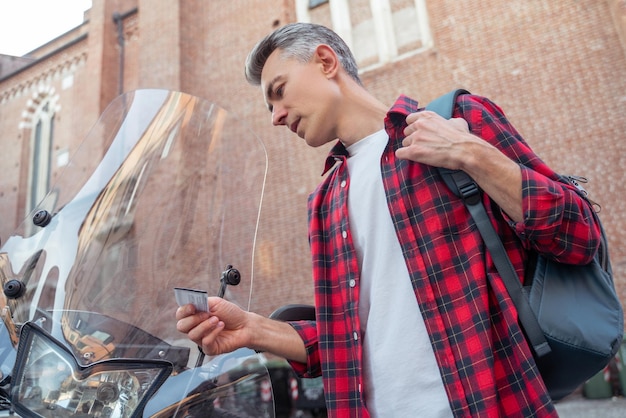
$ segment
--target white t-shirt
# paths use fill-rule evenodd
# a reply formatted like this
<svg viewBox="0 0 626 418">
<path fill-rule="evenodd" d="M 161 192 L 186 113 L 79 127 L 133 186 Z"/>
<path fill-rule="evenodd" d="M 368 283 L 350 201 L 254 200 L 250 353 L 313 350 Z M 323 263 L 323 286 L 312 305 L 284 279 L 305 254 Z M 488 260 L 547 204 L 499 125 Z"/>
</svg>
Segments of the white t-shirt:
<svg viewBox="0 0 626 418">
<path fill-rule="evenodd" d="M 373 417 L 451 417 L 452 413 L 426 329 L 410 280 L 407 268 L 386 201 L 379 161 L 389 140 L 386 132 L 382 130 L 348 147 L 348 167 L 350 179 L 349 194 L 349 214 L 350 226 L 360 266 L 360 291 L 359 314 L 362 329 L 364 390 L 368 410 Z"/>
</svg>

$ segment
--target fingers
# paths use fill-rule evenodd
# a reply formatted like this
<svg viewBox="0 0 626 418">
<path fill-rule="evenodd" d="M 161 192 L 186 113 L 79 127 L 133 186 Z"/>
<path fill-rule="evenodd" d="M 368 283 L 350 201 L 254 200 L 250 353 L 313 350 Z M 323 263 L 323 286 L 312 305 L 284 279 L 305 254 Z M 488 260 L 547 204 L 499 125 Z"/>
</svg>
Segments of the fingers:
<svg viewBox="0 0 626 418">
<path fill-rule="evenodd" d="M 211 317 L 206 320 L 201 322 L 187 333 L 188 337 L 198 345 L 202 346 L 206 354 L 212 354 L 212 348 L 208 348 L 216 341 L 218 334 L 224 329 L 224 323 L 216 317 Z"/>
<path fill-rule="evenodd" d="M 434 118 L 444 119 L 441 116 L 435 112 L 427 110 L 422 110 L 424 111 L 420 111 L 409 114 L 406 119 L 407 124 L 411 124 L 421 119 Z"/>
<path fill-rule="evenodd" d="M 211 316 L 206 312 L 197 312 L 193 305 L 189 304 L 178 308 L 176 312 L 176 316 L 177 322 L 176 327 L 178 331 L 187 335 L 187 337 L 197 345 L 202 347 L 204 352 L 212 355 L 213 348 L 212 346 L 219 334 L 224 328 L 224 323 L 215 316 Z"/>
<path fill-rule="evenodd" d="M 192 304 L 188 304 L 178 308 L 176 312 L 177 330 L 184 333 L 189 333 L 190 330 L 196 327 L 205 320 L 210 319 L 208 312 L 196 312 L 195 308 Z"/>
<path fill-rule="evenodd" d="M 417 122 L 432 119 L 438 119 L 445 120 L 436 113 L 431 111 L 424 110 L 424 111 L 415 112 L 410 114 L 406 117 L 406 122 L 409 127 Z"/>
<path fill-rule="evenodd" d="M 429 129 L 431 130 L 440 129 L 445 126 L 452 127 L 457 130 L 467 132 L 469 131 L 468 125 L 466 120 L 462 118 L 452 118 L 448 120 L 445 119 L 436 113 L 431 111 L 422 111 L 418 112 L 412 113 L 406 117 L 407 126 L 404 131 L 405 136 L 408 136 L 420 129 Z"/>
<path fill-rule="evenodd" d="M 421 111 L 411 114 L 406 117 L 407 126 L 404 131 L 405 136 L 402 142 L 402 147 L 396 151 L 396 156 L 400 159 L 409 160 L 429 165 L 454 169 L 459 168 L 461 163 L 460 158 L 465 158 L 467 145 L 476 139 L 472 136 L 468 136 L 469 130 L 467 122 L 461 118 L 454 118 L 447 120 L 432 111 Z"/>
<path fill-rule="evenodd" d="M 422 111 L 424 112 L 418 112 L 409 114 L 406 118 L 407 127 L 404 129 L 404 133 L 405 137 L 409 136 L 417 130 L 417 126 L 414 124 L 422 117 L 424 117 L 424 113 L 427 113 L 427 111 Z"/>
<path fill-rule="evenodd" d="M 414 140 L 418 137 L 422 137 L 425 135 L 440 131 L 442 127 L 441 123 L 447 123 L 447 121 L 434 112 L 428 111 L 421 111 L 415 113 L 409 114 L 406 118 L 407 125 L 403 132 L 405 136 L 404 146 L 406 146 Z"/>
<path fill-rule="evenodd" d="M 176 320 L 180 320 L 191 315 L 195 314 L 196 312 L 195 308 L 193 304 L 187 304 L 177 308 L 176 315 Z"/>
</svg>

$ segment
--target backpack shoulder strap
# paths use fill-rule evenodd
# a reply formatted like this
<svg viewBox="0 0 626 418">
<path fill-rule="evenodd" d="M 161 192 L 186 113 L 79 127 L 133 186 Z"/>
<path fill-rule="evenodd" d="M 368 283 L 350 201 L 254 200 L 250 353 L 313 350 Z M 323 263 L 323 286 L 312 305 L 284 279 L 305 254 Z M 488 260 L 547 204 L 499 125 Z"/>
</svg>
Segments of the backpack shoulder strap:
<svg viewBox="0 0 626 418">
<path fill-rule="evenodd" d="M 453 116 L 454 109 L 458 96 L 464 94 L 471 94 L 470 92 L 464 89 L 455 89 L 435 99 L 428 104 L 425 109 L 434 112 L 447 119 L 449 119 Z"/>
<path fill-rule="evenodd" d="M 464 199 L 469 198 L 475 199 L 480 197 L 478 187 L 471 177 L 462 171 L 458 170 L 453 170 L 437 167 L 438 171 L 450 190 L 457 196 Z M 470 92 L 464 89 L 456 89 L 438 97 L 429 103 L 425 108 L 425 110 L 433 111 L 445 119 L 449 119 L 453 116 L 454 109 L 458 96 L 464 94 L 470 94 Z"/>
<path fill-rule="evenodd" d="M 551 350 L 535 315 L 530 306 L 527 293 L 520 282 L 503 245 L 489 218 L 482 201 L 479 187 L 473 179 L 466 173 L 460 170 L 453 170 L 437 167 L 442 178 L 452 192 L 463 200 L 478 229 L 508 292 L 518 312 L 518 316 L 526 335 L 533 350 L 538 357 L 548 354 Z M 425 109 L 435 112 L 449 120 L 452 116 L 457 99 L 460 94 L 470 94 L 467 90 L 457 89 L 439 97 L 427 105 Z"/>
</svg>

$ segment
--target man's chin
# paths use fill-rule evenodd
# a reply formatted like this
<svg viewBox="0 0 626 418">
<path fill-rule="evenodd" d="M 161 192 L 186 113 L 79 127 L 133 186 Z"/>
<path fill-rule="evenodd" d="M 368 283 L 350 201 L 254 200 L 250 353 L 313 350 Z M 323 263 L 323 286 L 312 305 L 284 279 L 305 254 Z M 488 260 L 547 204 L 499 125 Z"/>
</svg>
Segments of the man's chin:
<svg viewBox="0 0 626 418">
<path fill-rule="evenodd" d="M 314 148 L 318 148 L 323 146 L 331 142 L 335 142 L 337 140 L 336 138 L 328 139 L 313 138 L 309 137 L 307 137 L 302 138 L 304 139 L 307 145 Z"/>
</svg>

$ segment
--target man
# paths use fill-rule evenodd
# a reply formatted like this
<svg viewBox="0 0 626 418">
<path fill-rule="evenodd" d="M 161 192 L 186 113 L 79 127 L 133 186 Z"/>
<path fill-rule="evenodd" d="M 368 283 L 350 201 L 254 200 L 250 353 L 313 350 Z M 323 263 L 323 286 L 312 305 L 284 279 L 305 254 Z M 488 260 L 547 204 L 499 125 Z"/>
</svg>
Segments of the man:
<svg viewBox="0 0 626 418">
<path fill-rule="evenodd" d="M 290 360 L 295 370 L 305 377 L 322 374 L 329 416 L 433 417 L 464 416 L 557 416 L 517 321 L 517 313 L 463 203 L 451 194 L 433 167 L 462 169 L 474 178 L 484 192 L 484 201 L 519 276 L 523 277 L 527 249 L 533 248 L 570 264 L 589 263 L 598 248 L 600 233 L 588 204 L 570 185 L 556 181 L 560 178 L 535 155 L 494 103 L 482 97 L 463 95 L 458 101 L 454 119 L 446 120 L 431 112 L 419 111 L 416 102 L 402 95 L 390 109 L 362 87 L 352 53 L 336 34 L 322 26 L 298 23 L 284 26 L 262 40 L 249 54 L 245 73 L 250 82 L 261 86 L 274 125 L 287 127 L 314 148 L 337 140 L 326 163 L 327 176 L 309 199 L 309 230 L 315 286 L 316 321 L 281 323 L 242 310 L 228 302 L 212 297 L 210 313 L 197 313 L 188 305 L 177 310 L 178 328 L 210 354 L 224 353 L 243 346 L 274 353 Z"/>
</svg>

